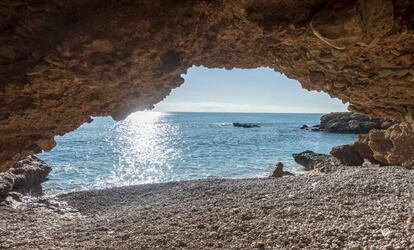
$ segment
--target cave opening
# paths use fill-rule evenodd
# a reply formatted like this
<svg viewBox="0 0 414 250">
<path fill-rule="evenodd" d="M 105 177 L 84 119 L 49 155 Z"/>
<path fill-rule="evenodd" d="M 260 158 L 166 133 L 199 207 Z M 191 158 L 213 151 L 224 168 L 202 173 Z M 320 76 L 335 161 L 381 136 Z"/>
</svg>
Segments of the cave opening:
<svg viewBox="0 0 414 250">
<path fill-rule="evenodd" d="M 0 6 L 0 238 L 0 249 L 75 248 L 148 249 L 377 249 L 414 249 L 414 188 L 412 184 L 414 161 L 414 0 L 354 0 L 350 1 L 300 0 L 190 1 L 123 0 L 47 1 L 1 1 Z M 355 141 L 357 135 L 312 131 L 312 125 L 320 122 L 321 113 L 335 111 L 332 104 L 324 105 L 312 97 L 321 93 L 308 92 L 304 95 L 292 95 L 270 70 L 260 66 L 273 69 L 299 81 L 304 88 L 324 92 L 348 103 L 354 117 L 345 124 L 358 129 L 361 124 L 355 117 L 364 114 L 364 131 L 355 143 L 336 147 L 328 155 L 298 154 L 314 166 L 310 174 L 291 176 L 283 172 L 297 173 L 291 155 L 307 149 L 326 154 L 331 146 Z M 239 74 L 236 87 L 225 89 L 231 82 L 206 81 L 203 88 L 185 93 L 187 88 L 196 88 L 198 82 L 191 82 L 188 77 L 202 68 L 193 68 L 183 75 L 191 65 L 203 65 L 210 68 L 248 68 L 252 70 L 207 70 L 201 78 L 205 80 L 219 72 Z M 46 188 L 46 194 L 36 198 L 24 190 L 40 183 Z M 260 78 L 268 73 L 275 76 L 271 89 Z M 43 150 L 52 151 L 39 155 L 47 164 L 32 156 Z M 332 171 L 325 171 L 335 159 L 338 163 Z M 261 72 L 251 81 L 248 72 Z M 133 186 L 125 185 L 155 182 L 163 183 Z M 154 111 L 134 113 L 154 106 Z M 52 166 L 51 180 L 44 182 Z M 300 87 L 297 81 L 285 86 Z M 167 182 L 198 179 L 205 180 Z"/>
<path fill-rule="evenodd" d="M 54 168 L 44 186 L 47 193 L 54 193 L 139 184 L 210 178 L 238 178 L 265 177 L 269 175 L 278 161 L 284 162 L 287 170 L 297 173 L 304 170 L 292 159 L 292 154 L 308 150 L 328 154 L 333 146 L 355 142 L 356 134 L 333 134 L 300 129 L 303 124 L 317 125 L 322 114 L 334 111 L 345 111 L 347 106 L 337 99 L 333 99 L 326 94 L 303 89 L 298 81 L 289 79 L 285 76 L 268 68 L 244 69 L 226 69 L 198 67 L 193 66 L 184 76 L 184 84 L 172 91 L 170 95 L 151 110 L 135 112 L 122 121 L 115 121 L 109 117 L 94 117 L 92 122 L 83 125 L 74 131 L 55 138 L 57 145 L 53 150 L 37 155 Z M 253 124 L 259 124 L 259 128 L 237 128 L 231 125 L 235 122 Z"/>
</svg>

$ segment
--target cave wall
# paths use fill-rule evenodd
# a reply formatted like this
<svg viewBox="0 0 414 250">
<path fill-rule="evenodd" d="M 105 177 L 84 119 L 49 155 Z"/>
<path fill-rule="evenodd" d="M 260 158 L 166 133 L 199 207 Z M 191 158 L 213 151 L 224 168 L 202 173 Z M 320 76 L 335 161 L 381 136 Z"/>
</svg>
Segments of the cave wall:
<svg viewBox="0 0 414 250">
<path fill-rule="evenodd" d="M 207 67 L 244 68 L 269 67 L 299 81 L 305 89 L 323 91 L 350 103 L 351 110 L 375 116 L 397 119 L 406 123 L 413 123 L 414 113 L 414 3 L 409 0 L 221 0 L 214 1 L 184 0 L 107 0 L 23 0 L 1 0 L 0 8 L 0 171 L 8 169 L 13 162 L 30 154 L 53 148 L 55 135 L 62 135 L 91 120 L 91 116 L 110 115 L 116 119 L 123 119 L 131 112 L 150 108 L 184 82 L 181 76 L 191 65 L 203 65 Z"/>
</svg>

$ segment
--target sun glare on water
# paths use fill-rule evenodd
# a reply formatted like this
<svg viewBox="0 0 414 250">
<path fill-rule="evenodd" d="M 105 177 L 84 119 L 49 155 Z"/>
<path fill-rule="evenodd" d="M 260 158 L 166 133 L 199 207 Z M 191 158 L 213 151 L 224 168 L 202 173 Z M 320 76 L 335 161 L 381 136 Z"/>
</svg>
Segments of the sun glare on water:
<svg viewBox="0 0 414 250">
<path fill-rule="evenodd" d="M 111 138 L 111 142 L 114 144 L 113 147 L 119 157 L 119 160 L 113 171 L 110 180 L 102 180 L 98 183 L 103 186 L 119 186 L 139 184 L 161 182 L 165 181 L 173 166 L 169 164 L 169 160 L 179 157 L 180 153 L 173 145 L 172 136 L 178 133 L 178 127 L 164 120 L 170 114 L 162 112 L 137 112 L 132 114 L 116 126 L 114 133 L 115 138 Z"/>
</svg>

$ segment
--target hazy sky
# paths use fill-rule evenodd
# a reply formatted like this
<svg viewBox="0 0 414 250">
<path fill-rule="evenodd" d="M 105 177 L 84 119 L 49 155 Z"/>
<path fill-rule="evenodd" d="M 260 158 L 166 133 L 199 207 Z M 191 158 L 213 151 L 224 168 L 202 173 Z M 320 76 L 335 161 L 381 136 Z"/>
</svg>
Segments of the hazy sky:
<svg viewBox="0 0 414 250">
<path fill-rule="evenodd" d="M 314 91 L 310 92 L 302 88 L 298 81 L 289 79 L 284 75 L 267 68 L 249 69 L 235 69 L 231 70 L 217 69 L 210 69 L 203 67 L 192 67 L 184 77 L 185 81 L 183 85 L 173 90 L 171 94 L 160 103 L 155 106 L 155 111 L 199 112 L 264 112 L 287 113 L 291 112 L 300 113 L 322 113 L 334 111 L 345 111 L 347 106 L 337 99 L 332 99 L 327 94 Z"/>
</svg>

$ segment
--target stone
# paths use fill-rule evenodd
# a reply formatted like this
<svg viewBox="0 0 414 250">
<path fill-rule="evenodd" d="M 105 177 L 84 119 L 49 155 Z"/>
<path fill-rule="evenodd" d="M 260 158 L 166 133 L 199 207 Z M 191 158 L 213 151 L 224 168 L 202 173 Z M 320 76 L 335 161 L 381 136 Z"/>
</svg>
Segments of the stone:
<svg viewBox="0 0 414 250">
<path fill-rule="evenodd" d="M 393 125 L 399 122 L 380 118 L 371 118 L 365 115 L 360 114 L 351 112 L 333 112 L 328 114 L 324 115 L 320 118 L 320 122 L 319 129 L 329 132 L 336 133 L 354 133 L 359 134 L 368 133 L 372 129 L 387 129 Z"/>
<path fill-rule="evenodd" d="M 284 173 L 283 168 L 284 167 L 283 163 L 279 162 L 276 165 L 276 167 L 273 172 L 271 176 L 272 177 L 283 177 L 283 171 Z"/>
<path fill-rule="evenodd" d="M 362 164 L 363 167 L 370 168 L 376 168 L 381 166 L 379 164 L 375 164 L 370 161 L 366 159 L 365 158 Z"/>
<path fill-rule="evenodd" d="M 354 4 L 346 4 L 340 1 L 332 5 L 329 5 L 322 9 L 318 14 L 314 16 L 310 24 L 311 29 L 314 35 L 333 48 L 340 50 L 344 50 L 357 44 L 361 44 L 368 45 L 374 40 L 381 37 L 391 30 L 394 23 L 394 8 L 392 0 L 359 0 Z"/>
<path fill-rule="evenodd" d="M 7 195 L 7 196 L 12 198 L 12 199 L 16 201 L 21 202 L 23 198 L 23 195 L 21 193 L 15 192 L 9 192 Z"/>
<path fill-rule="evenodd" d="M 414 168 L 414 154 L 410 153 L 414 148 L 414 124 L 402 123 L 393 126 L 386 130 L 372 130 L 368 135 L 365 141 L 359 143 L 366 143 L 373 152 L 373 158 L 384 165 L 400 165 L 409 169 Z"/>
<path fill-rule="evenodd" d="M 311 131 L 317 132 L 321 131 L 321 129 L 319 125 L 315 125 L 311 127 Z"/>
<path fill-rule="evenodd" d="M 260 125 L 252 123 L 243 123 L 235 122 L 231 124 L 235 127 L 248 128 L 256 128 L 260 127 Z"/>
<path fill-rule="evenodd" d="M 51 170 L 51 167 L 41 160 L 35 156 L 29 156 L 15 163 L 12 168 L 7 171 L 0 174 L 0 197 L 6 197 L 12 190 L 17 191 L 23 193 L 28 193 L 35 194 L 39 192 L 40 186 L 41 183 L 47 180 L 47 177 Z"/>
<path fill-rule="evenodd" d="M 341 164 L 349 166 L 360 166 L 363 164 L 364 160 L 353 146 L 354 145 L 340 145 L 342 146 L 337 146 L 333 148 L 330 152 L 330 154 L 341 162 Z"/>
<path fill-rule="evenodd" d="M 352 250 L 362 250 L 363 248 L 358 244 L 353 244 L 355 245 L 351 245 L 349 249 Z"/>
<path fill-rule="evenodd" d="M 292 154 L 293 158 L 294 158 L 295 162 L 303 166 L 304 166 L 305 170 L 308 171 L 313 170 L 317 164 L 323 164 L 328 163 L 331 161 L 332 157 L 329 155 L 316 153 L 312 151 L 307 150 L 300 153 Z"/>
<path fill-rule="evenodd" d="M 308 129 L 309 128 L 308 125 L 305 124 L 301 126 L 300 129 Z"/>
<path fill-rule="evenodd" d="M 0 173 L 0 197 L 5 197 L 7 193 L 9 193 L 12 189 L 14 185 L 14 176 L 11 174 L 7 172 L 3 173 Z"/>
<path fill-rule="evenodd" d="M 414 128 L 412 124 L 404 123 L 396 124 L 386 130 L 373 129 L 368 134 L 359 136 L 358 141 L 353 144 L 336 147 L 332 150 L 331 154 L 335 156 L 341 163 L 347 165 L 352 157 L 354 163 L 359 162 L 362 164 L 365 159 L 374 164 L 387 165 L 398 165 L 410 169 L 414 168 L 414 154 L 409 153 L 414 149 Z M 360 157 L 356 157 L 357 153 Z"/>
</svg>

